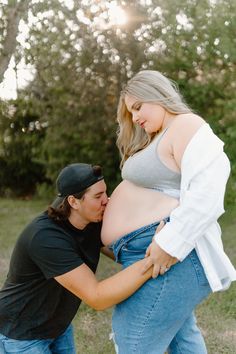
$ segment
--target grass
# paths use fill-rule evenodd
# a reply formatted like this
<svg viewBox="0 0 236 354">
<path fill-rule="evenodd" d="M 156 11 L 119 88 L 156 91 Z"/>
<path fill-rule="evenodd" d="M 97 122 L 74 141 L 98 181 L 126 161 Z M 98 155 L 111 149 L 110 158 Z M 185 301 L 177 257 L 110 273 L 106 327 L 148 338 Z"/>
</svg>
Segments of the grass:
<svg viewBox="0 0 236 354">
<path fill-rule="evenodd" d="M 198 322 L 204 334 L 208 349 L 209 354 L 236 354 L 236 283 L 233 283 L 228 291 L 213 294 L 202 304 L 198 307 L 197 312 Z M 28 201 L 0 199 L 0 283 L 2 283 L 6 275 L 8 269 L 9 259 L 14 243 L 18 235 L 25 225 L 29 221 L 40 212 L 46 208 L 47 204 L 43 201 L 38 201 L 34 200 Z M 82 304 L 78 313 L 73 321 L 74 327 L 77 350 L 78 353 L 95 354 L 114 354 L 113 344 L 109 339 L 112 309 L 101 312 L 97 312 Z M 223 238 L 225 249 L 232 262 L 236 265 L 236 244 L 235 240 L 236 220 L 236 206 L 227 211 L 220 221 L 223 231 Z M 100 279 L 108 276 L 119 270 L 119 266 L 102 255 L 97 275 Z"/>
</svg>

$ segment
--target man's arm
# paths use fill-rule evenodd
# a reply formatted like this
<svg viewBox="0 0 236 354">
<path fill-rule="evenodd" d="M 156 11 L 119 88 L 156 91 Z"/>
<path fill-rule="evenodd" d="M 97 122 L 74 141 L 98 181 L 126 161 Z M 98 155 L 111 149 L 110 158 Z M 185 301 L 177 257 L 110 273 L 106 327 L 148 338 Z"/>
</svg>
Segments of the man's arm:
<svg viewBox="0 0 236 354">
<path fill-rule="evenodd" d="M 108 278 L 99 282 L 96 278 L 94 274 L 86 264 L 83 264 L 72 270 L 64 274 L 53 278 L 68 290 L 74 294 L 91 307 L 97 310 L 103 310 L 112 306 L 124 300 L 130 296 L 150 278 L 152 273 L 152 265 L 144 273 L 143 269 L 145 264 L 149 257 L 146 257 L 123 270 Z M 161 223 L 157 228 L 156 232 L 159 232 L 165 223 Z"/>
<path fill-rule="evenodd" d="M 94 274 L 85 263 L 69 272 L 53 278 L 68 290 L 74 294 L 91 307 L 97 310 L 103 310 L 112 306 L 122 301 L 131 295 L 151 277 L 152 271 L 151 267 L 144 275 L 142 271 L 144 265 L 145 259 L 139 261 L 123 270 L 108 278 L 99 282 L 96 278 Z"/>
</svg>

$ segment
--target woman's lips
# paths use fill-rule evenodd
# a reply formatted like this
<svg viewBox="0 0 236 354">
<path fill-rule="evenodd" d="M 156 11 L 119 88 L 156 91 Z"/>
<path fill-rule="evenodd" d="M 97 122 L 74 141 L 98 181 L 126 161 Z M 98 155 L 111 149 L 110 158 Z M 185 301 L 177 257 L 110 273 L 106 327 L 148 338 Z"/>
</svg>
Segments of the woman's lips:
<svg viewBox="0 0 236 354">
<path fill-rule="evenodd" d="M 139 124 L 141 128 L 144 128 L 145 122 L 146 121 L 142 122 Z"/>
</svg>

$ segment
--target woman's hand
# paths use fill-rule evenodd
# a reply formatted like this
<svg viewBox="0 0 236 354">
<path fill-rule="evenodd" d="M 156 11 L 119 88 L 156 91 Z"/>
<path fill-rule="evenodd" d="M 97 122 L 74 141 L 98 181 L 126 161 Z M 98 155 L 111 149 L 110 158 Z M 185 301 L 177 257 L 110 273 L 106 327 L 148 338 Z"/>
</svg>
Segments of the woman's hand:
<svg viewBox="0 0 236 354">
<path fill-rule="evenodd" d="M 146 253 L 145 257 L 149 257 L 148 258 L 143 268 L 143 272 L 146 272 L 152 265 L 153 267 L 152 278 L 156 278 L 159 274 L 162 275 L 174 264 L 178 262 L 177 258 L 173 257 L 167 253 L 156 243 L 154 238 L 152 242 L 149 246 L 146 251 Z M 156 233 L 160 231 L 163 227 L 165 225 L 163 221 L 162 220 L 156 231 Z"/>
</svg>

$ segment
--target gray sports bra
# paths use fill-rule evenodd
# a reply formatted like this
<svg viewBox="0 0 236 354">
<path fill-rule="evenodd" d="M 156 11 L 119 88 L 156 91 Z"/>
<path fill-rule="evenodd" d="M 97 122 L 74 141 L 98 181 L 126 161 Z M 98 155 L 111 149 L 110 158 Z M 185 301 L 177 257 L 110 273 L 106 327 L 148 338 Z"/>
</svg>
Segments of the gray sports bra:
<svg viewBox="0 0 236 354">
<path fill-rule="evenodd" d="M 122 178 L 127 180 L 137 185 L 142 187 L 155 189 L 162 192 L 174 197 L 179 197 L 180 186 L 181 178 L 181 174 L 170 169 L 161 161 L 158 155 L 157 150 L 160 141 L 167 129 L 166 129 L 155 137 L 151 143 L 147 147 L 131 156 L 126 160 L 123 166 L 122 171 Z"/>
</svg>

